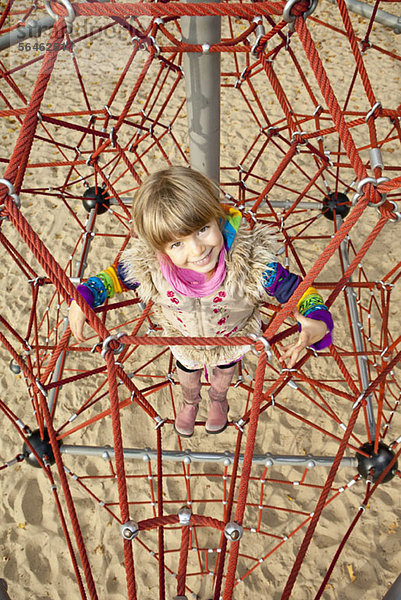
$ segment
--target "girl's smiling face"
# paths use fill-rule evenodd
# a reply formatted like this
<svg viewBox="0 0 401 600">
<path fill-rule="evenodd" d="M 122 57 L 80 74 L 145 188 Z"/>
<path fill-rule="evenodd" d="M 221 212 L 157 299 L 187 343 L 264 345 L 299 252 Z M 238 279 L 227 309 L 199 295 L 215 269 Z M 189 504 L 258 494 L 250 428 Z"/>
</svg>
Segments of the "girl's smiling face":
<svg viewBox="0 0 401 600">
<path fill-rule="evenodd" d="M 216 220 L 212 220 L 197 231 L 187 236 L 178 238 L 166 244 L 163 251 L 170 259 L 173 264 L 179 268 L 190 269 L 199 273 L 208 274 L 212 274 L 217 264 L 220 252 L 224 242 L 222 234 Z"/>
</svg>

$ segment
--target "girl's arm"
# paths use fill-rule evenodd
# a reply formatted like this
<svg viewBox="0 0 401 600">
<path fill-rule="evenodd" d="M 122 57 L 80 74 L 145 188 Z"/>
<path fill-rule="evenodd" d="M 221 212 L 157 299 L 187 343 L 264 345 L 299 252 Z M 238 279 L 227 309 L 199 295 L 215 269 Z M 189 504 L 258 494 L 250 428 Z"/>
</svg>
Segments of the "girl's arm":
<svg viewBox="0 0 401 600">
<path fill-rule="evenodd" d="M 288 366 L 290 369 L 296 363 L 302 350 L 308 346 L 316 350 L 320 350 L 329 346 L 332 342 L 332 331 L 334 326 L 332 317 L 322 298 L 315 288 L 309 287 L 298 302 L 294 315 L 297 319 L 300 334 L 297 342 L 287 347 L 281 360 L 290 359 Z M 279 263 L 270 263 L 263 275 L 263 286 L 268 295 L 275 297 L 281 304 L 288 301 L 302 280 L 299 276 L 290 272 Z"/>
<path fill-rule="evenodd" d="M 92 308 L 100 306 L 105 302 L 107 298 L 113 298 L 116 293 L 120 293 L 129 289 L 134 291 L 139 286 L 139 282 L 127 282 L 124 267 L 119 263 L 116 269 L 113 265 L 107 269 L 88 279 L 86 283 L 80 284 L 76 287 L 79 293 Z M 86 318 L 83 312 L 75 301 L 72 301 L 69 312 L 69 322 L 72 333 L 77 341 L 81 342 L 86 340 L 83 334 L 83 330 Z"/>
</svg>

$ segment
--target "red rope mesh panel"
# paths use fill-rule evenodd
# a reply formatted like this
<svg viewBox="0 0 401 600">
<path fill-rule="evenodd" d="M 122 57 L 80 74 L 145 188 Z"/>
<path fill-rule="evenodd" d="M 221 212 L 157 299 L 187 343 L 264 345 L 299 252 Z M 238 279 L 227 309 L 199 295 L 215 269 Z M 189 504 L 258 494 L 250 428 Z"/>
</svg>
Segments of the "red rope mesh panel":
<svg viewBox="0 0 401 600">
<path fill-rule="evenodd" d="M 293 32 L 282 17 L 285 3 L 81 3 L 73 5 L 76 16 L 71 34 L 66 34 L 63 18 L 38 40 L 23 40 L 0 64 L 0 119 L 4 144 L 0 152 L 4 183 L 0 185 L 3 301 L 0 313 L 0 336 L 5 373 L 1 388 L 2 437 L 0 468 L 28 498 L 37 473 L 23 457 L 37 460 L 51 487 L 45 505 L 65 537 L 70 563 L 61 561 L 63 572 L 72 572 L 76 597 L 156 597 L 243 598 L 249 593 L 318 598 L 332 585 L 338 595 L 342 568 L 351 563 L 360 584 L 365 560 L 384 578 L 362 594 L 375 599 L 395 577 L 399 555 L 396 550 L 384 566 L 369 547 L 376 548 L 372 524 L 361 527 L 399 482 L 398 459 L 400 435 L 399 318 L 401 264 L 397 253 L 401 175 L 397 155 L 401 138 L 399 101 L 390 83 L 401 59 L 392 34 L 350 14 L 343 2 L 305 18 L 297 16 Z M 229 392 L 230 424 L 224 433 L 212 439 L 204 434 L 207 406 L 202 403 L 192 440 L 177 439 L 171 426 L 182 399 L 169 344 L 224 345 L 252 342 L 247 338 L 165 338 L 150 303 L 145 309 L 134 292 L 114 299 L 92 312 L 76 293 L 75 283 L 114 262 L 129 243 L 131 199 L 146 174 L 169 163 L 189 164 L 184 77 L 186 52 L 203 52 L 203 46 L 181 43 L 181 15 L 222 15 L 222 40 L 208 50 L 221 56 L 221 181 L 226 203 L 240 208 L 251 227 L 257 221 L 276 229 L 279 260 L 305 278 L 289 303 L 281 308 L 269 301 L 262 309 L 266 337 L 271 344 L 272 360 L 249 353 L 239 365 Z M 291 313 L 300 295 L 312 283 L 325 297 L 336 322 L 334 345 L 316 356 L 307 350 L 293 370 L 283 369 L 277 360 L 297 332 Z M 356 456 L 367 457 L 361 445 L 374 442 L 375 452 L 382 442 L 395 454 L 380 477 L 395 476 L 385 486 L 358 476 Z M 67 318 L 69 298 L 75 297 L 87 315 L 87 344 L 78 344 L 70 337 Z M 39 11 L 8 2 L 0 20 L 1 33 L 13 31 Z M 111 203 L 107 211 L 88 214 L 83 207 L 84 193 L 90 188 Z M 35 532 L 37 560 L 45 564 L 52 550 L 44 536 L 46 525 Z M 245 529 L 239 541 L 229 541 L 224 534 L 225 524 L 235 521 Z M 30 524 L 15 531 L 12 546 L 30 546 Z M 351 212 L 344 214 L 339 203 L 331 215 L 328 207 L 338 193 L 345 194 Z M 138 531 L 133 540 L 123 539 L 119 526 L 133 522 Z M 30 579 L 29 595 L 44 595 L 47 584 Z M 178 510 L 187 505 L 192 514 L 189 526 L 180 524 Z M 34 444 L 36 433 L 48 443 L 42 456 Z M 302 16 L 309 3 L 298 2 L 291 11 Z M 35 504 L 24 500 L 27 523 Z M 56 14 L 65 15 L 63 4 L 51 3 Z M 31 556 L 20 567 L 27 579 Z M 352 541 L 360 533 L 365 553 Z M 396 526 L 397 506 L 388 508 Z M 202 395 L 206 397 L 208 382 L 204 377 Z"/>
</svg>

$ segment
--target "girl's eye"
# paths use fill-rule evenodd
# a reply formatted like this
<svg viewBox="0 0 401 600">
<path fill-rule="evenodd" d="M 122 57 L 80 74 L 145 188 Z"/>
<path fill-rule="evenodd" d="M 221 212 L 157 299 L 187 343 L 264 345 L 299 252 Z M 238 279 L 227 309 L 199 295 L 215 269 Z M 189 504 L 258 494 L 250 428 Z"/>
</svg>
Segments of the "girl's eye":
<svg viewBox="0 0 401 600">
<path fill-rule="evenodd" d="M 200 229 L 199 232 L 200 233 L 202 233 L 209 229 L 209 227 L 210 226 L 206 225 Z"/>
<path fill-rule="evenodd" d="M 176 242 L 172 243 L 170 247 L 172 248 L 176 248 L 180 247 L 181 243 L 182 242 Z"/>
</svg>

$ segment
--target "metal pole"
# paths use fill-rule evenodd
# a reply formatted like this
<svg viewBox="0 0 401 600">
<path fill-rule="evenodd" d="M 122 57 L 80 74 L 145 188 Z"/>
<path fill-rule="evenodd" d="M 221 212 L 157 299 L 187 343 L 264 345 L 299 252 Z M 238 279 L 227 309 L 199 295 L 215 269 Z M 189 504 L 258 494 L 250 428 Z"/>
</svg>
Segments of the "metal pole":
<svg viewBox="0 0 401 600">
<path fill-rule="evenodd" d="M 307 201 L 302 201 L 297 204 L 297 209 L 308 210 L 315 210 L 321 212 L 322 208 L 322 204 L 317 202 Z M 273 200 L 268 203 L 274 208 L 283 208 L 286 210 L 290 209 L 293 205 L 293 202 L 289 200 Z M 131 197 L 122 197 L 120 199 L 124 205 L 130 207 L 132 206 L 133 198 Z M 116 198 L 111 197 L 109 200 L 111 205 L 118 207 L 119 203 Z"/>
<path fill-rule="evenodd" d="M 53 27 L 55 20 L 50 16 L 46 16 L 36 21 L 32 20 L 28 21 L 27 24 L 0 36 L 0 51 L 9 48 L 26 39 L 33 37 L 38 37 L 45 31 Z"/>
<path fill-rule="evenodd" d="M 355 292 L 352 287 L 346 286 L 346 293 L 349 305 L 353 332 L 356 348 L 358 352 L 364 352 L 365 348 L 363 342 L 361 331 L 362 324 L 359 319 Z M 366 399 L 367 418 L 370 432 L 373 441 L 376 436 L 376 425 L 372 403 L 372 393 Z M 364 390 L 368 387 L 370 382 L 366 363 L 367 357 L 359 354 L 357 358 L 361 378 L 361 382 Z M 343 240 L 340 247 L 344 263 L 347 269 L 350 264 L 346 241 Z M 342 217 L 337 215 L 337 226 L 340 227 L 343 221 Z M 352 282 L 352 276 L 348 281 Z"/>
<path fill-rule="evenodd" d="M 384 597 L 383 600 L 401 600 L 401 576 L 400 574 L 393 584 Z"/>
<path fill-rule="evenodd" d="M 291 465 L 311 469 L 315 467 L 331 467 L 335 457 L 325 456 L 303 455 L 274 455 L 269 453 L 253 456 L 253 464 L 258 464 L 264 466 L 270 466 Z M 227 451 L 222 453 L 214 452 L 196 452 L 188 450 L 183 451 L 173 450 L 162 450 L 162 459 L 166 461 L 177 462 L 182 462 L 221 463 L 227 466 L 233 463 L 235 458 L 234 453 Z M 62 444 L 60 447 L 60 453 L 67 455 L 104 458 L 103 459 L 110 460 L 114 459 L 114 449 L 110 446 L 94 446 L 72 445 Z M 124 448 L 124 458 L 128 460 L 135 460 L 148 461 L 157 459 L 157 451 L 149 448 L 142 449 Z M 353 457 L 342 458 L 341 467 L 356 468 L 358 463 L 357 459 Z M 243 461 L 243 453 L 238 460 Z"/>
<path fill-rule="evenodd" d="M 393 29 L 396 34 L 401 33 L 401 18 L 380 9 L 378 9 L 375 15 L 374 21 Z M 373 7 L 358 0 L 345 0 L 347 7 L 353 12 L 367 18 L 371 18 L 373 11 Z M 328 0 L 333 4 L 337 4 L 336 0 Z"/>
<path fill-rule="evenodd" d="M 96 213 L 96 209 L 91 209 L 86 222 L 85 233 L 81 255 L 76 266 L 76 274 L 74 278 L 79 283 L 87 265 L 86 261 L 88 256 L 90 247 L 92 240 L 92 234 L 94 229 Z M 56 362 L 55 369 L 52 378 L 51 383 L 58 382 L 62 375 L 64 367 L 64 362 L 66 354 L 64 349 L 60 354 Z M 60 388 L 56 387 L 50 390 L 48 397 L 48 404 L 49 410 L 51 413 Z M 65 316 L 61 335 L 63 335 L 67 328 L 69 323 L 68 316 Z M 84 244 L 87 239 L 87 245 Z"/>
<path fill-rule="evenodd" d="M 186 88 L 189 136 L 190 159 L 192 167 L 202 172 L 218 183 L 220 179 L 220 52 L 209 53 L 210 45 L 219 43 L 221 39 L 221 17 L 217 16 L 181 17 L 183 43 L 188 44 L 201 45 L 204 52 L 185 52 L 183 60 Z M 206 0 L 197 0 L 197 3 L 202 4 Z M 211 0 L 215 3 L 220 0 Z"/>
</svg>

